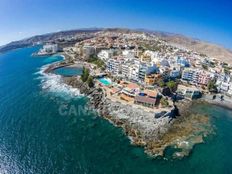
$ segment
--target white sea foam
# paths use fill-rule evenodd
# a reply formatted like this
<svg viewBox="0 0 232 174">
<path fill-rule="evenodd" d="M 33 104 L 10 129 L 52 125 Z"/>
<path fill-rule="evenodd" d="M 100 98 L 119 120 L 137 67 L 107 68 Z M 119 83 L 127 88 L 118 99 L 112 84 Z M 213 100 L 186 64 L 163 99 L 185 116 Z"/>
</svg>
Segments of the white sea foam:
<svg viewBox="0 0 232 174">
<path fill-rule="evenodd" d="M 54 93 L 57 95 L 67 97 L 78 97 L 82 96 L 80 93 L 79 89 L 75 88 L 72 87 L 64 83 L 61 76 L 56 74 L 48 73 L 43 72 L 48 68 L 49 65 L 45 65 L 35 74 L 37 74 L 40 76 L 36 79 L 38 79 L 41 81 L 41 85 L 42 89 L 49 92 Z"/>
</svg>

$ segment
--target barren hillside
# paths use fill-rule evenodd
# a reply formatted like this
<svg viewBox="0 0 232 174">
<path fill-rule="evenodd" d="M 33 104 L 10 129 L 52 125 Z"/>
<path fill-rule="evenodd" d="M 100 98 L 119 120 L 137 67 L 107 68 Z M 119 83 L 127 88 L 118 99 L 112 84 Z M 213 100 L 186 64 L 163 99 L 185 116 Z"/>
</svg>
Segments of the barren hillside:
<svg viewBox="0 0 232 174">
<path fill-rule="evenodd" d="M 221 46 L 209 43 L 204 42 L 196 39 L 187 38 L 187 37 L 181 35 L 167 34 L 163 34 L 159 33 L 158 36 L 169 43 L 174 44 L 181 47 L 187 48 L 187 49 L 195 51 L 220 60 L 228 63 L 232 64 L 232 51 L 224 48 Z"/>
</svg>

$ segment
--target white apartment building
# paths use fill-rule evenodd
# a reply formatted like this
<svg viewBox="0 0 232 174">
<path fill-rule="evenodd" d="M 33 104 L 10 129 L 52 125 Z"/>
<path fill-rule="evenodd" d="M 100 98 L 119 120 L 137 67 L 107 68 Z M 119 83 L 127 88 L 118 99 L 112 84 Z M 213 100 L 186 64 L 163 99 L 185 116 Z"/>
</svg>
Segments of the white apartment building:
<svg viewBox="0 0 232 174">
<path fill-rule="evenodd" d="M 125 59 L 131 59 L 135 58 L 136 52 L 133 50 L 124 50 L 123 49 L 122 54 Z"/>
<path fill-rule="evenodd" d="M 182 79 L 190 82 L 190 83 L 203 85 L 207 85 L 210 80 L 214 78 L 214 75 L 212 73 L 205 71 L 203 71 L 198 69 L 186 68 L 188 69 L 184 69 L 182 73 Z"/>
<path fill-rule="evenodd" d="M 152 59 L 151 60 L 157 57 L 158 57 L 158 52 L 150 51 L 151 50 L 146 50 L 144 53 L 144 55 L 148 56 Z"/>
<path fill-rule="evenodd" d="M 159 65 L 162 60 L 162 57 L 157 53 L 159 52 L 153 52 L 151 57 L 151 61 L 152 63 L 157 65 L 158 63 Z"/>
<path fill-rule="evenodd" d="M 176 78 L 180 76 L 180 74 L 181 74 L 179 69 L 174 69 L 170 71 L 170 77 L 172 78 Z"/>
<path fill-rule="evenodd" d="M 137 59 L 132 59 L 131 61 L 127 62 L 128 63 L 122 65 L 122 74 L 125 78 L 126 77 L 131 80 L 138 81 L 139 81 L 139 75 L 140 65 L 140 61 Z"/>
<path fill-rule="evenodd" d="M 137 64 L 138 65 L 133 65 L 131 68 L 131 70 L 129 76 L 130 79 L 137 81 L 139 80 L 139 65 Z"/>
<path fill-rule="evenodd" d="M 131 73 L 132 67 L 131 69 L 130 64 L 122 64 L 121 68 L 121 72 L 123 77 L 128 78 L 130 79 L 131 77 Z"/>
<path fill-rule="evenodd" d="M 182 72 L 182 79 L 188 81 L 193 81 L 193 78 L 196 71 L 190 68 L 186 69 L 185 68 Z"/>
<path fill-rule="evenodd" d="M 230 83 L 222 82 L 219 87 L 220 92 L 228 92 L 230 88 Z"/>
<path fill-rule="evenodd" d="M 122 74 L 121 73 L 123 61 L 122 60 L 114 59 L 109 59 L 107 62 L 107 70 L 112 73 L 116 75 Z"/>
<path fill-rule="evenodd" d="M 146 72 L 148 68 L 148 65 L 145 63 L 140 63 L 139 70 L 139 74 L 138 78 L 140 82 L 143 82 L 144 81 Z"/>
<path fill-rule="evenodd" d="M 223 92 L 228 92 L 230 88 L 230 76 L 228 76 L 224 74 L 220 75 L 217 79 L 216 86 L 217 84 L 218 91 Z"/>
<path fill-rule="evenodd" d="M 103 50 L 99 52 L 97 56 L 101 59 L 101 60 L 106 61 L 111 58 L 113 57 L 115 51 L 112 49 L 108 50 Z"/>
<path fill-rule="evenodd" d="M 82 51 L 82 55 L 86 58 L 90 57 L 90 56 L 95 54 L 95 47 L 91 46 L 83 46 Z"/>
<path fill-rule="evenodd" d="M 58 50 L 58 45 L 56 44 L 47 44 L 45 45 L 44 45 L 41 51 L 41 52 L 50 53 L 56 53 Z"/>
</svg>

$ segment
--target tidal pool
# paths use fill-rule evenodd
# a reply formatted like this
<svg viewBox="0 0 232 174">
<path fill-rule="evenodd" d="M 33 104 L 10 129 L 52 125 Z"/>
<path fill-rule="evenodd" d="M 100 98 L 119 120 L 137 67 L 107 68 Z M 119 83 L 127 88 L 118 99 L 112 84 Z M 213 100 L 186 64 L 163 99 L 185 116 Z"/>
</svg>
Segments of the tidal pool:
<svg viewBox="0 0 232 174">
<path fill-rule="evenodd" d="M 68 76 L 66 77 L 73 76 L 80 76 L 82 73 L 83 68 L 81 67 L 60 67 L 62 68 L 58 68 L 54 70 L 54 73 L 57 74 L 64 76 Z"/>
</svg>

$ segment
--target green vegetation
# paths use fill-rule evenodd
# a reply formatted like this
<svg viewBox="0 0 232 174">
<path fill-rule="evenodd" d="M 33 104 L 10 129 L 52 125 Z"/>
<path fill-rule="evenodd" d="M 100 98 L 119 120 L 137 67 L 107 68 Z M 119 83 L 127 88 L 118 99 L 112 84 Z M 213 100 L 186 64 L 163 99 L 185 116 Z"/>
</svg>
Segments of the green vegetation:
<svg viewBox="0 0 232 174">
<path fill-rule="evenodd" d="M 230 74 L 231 68 L 229 67 L 224 67 L 224 73 L 228 75 Z"/>
<path fill-rule="evenodd" d="M 162 88 L 166 86 L 173 92 L 176 90 L 178 83 L 172 80 L 165 83 L 163 80 L 164 79 L 161 79 L 156 83 Z"/>
<path fill-rule="evenodd" d="M 210 80 L 207 86 L 207 89 L 211 92 L 216 92 L 217 91 L 216 80 L 214 79 L 212 80 Z"/>
<path fill-rule="evenodd" d="M 85 82 L 88 80 L 89 74 L 89 69 L 88 69 L 84 67 L 82 72 L 81 79 L 84 83 Z"/>
<path fill-rule="evenodd" d="M 163 80 L 164 79 L 161 79 L 157 82 L 160 87 L 165 87 L 166 84 L 165 83 Z"/>
<path fill-rule="evenodd" d="M 207 57 L 207 55 L 202 53 L 199 55 L 202 57 Z"/>
<path fill-rule="evenodd" d="M 87 83 L 90 88 L 94 87 L 94 81 L 92 76 L 90 76 L 89 71 L 90 70 L 84 67 L 83 70 L 81 77 L 81 79 L 82 81 Z"/>
<path fill-rule="evenodd" d="M 173 93 L 176 89 L 177 87 L 177 82 L 173 81 L 170 81 L 166 83 L 166 84 Z"/>
<path fill-rule="evenodd" d="M 170 106 L 169 105 L 169 103 L 167 99 L 163 97 L 162 97 L 160 101 L 161 105 L 164 107 Z"/>
<path fill-rule="evenodd" d="M 88 60 L 89 63 L 93 63 L 93 64 L 97 65 L 98 68 L 105 69 L 105 65 L 104 61 L 103 61 L 97 57 L 95 56 L 91 56 Z"/>
<path fill-rule="evenodd" d="M 225 68 L 226 67 L 228 67 L 228 63 L 223 62 L 222 66 Z"/>
<path fill-rule="evenodd" d="M 228 75 L 231 73 L 232 67 L 227 64 L 228 63 L 223 63 L 222 66 L 224 69 L 224 73 Z"/>
<path fill-rule="evenodd" d="M 94 83 L 93 78 L 92 76 L 89 76 L 87 80 L 87 83 L 90 88 L 94 87 Z"/>
<path fill-rule="evenodd" d="M 205 70 L 208 70 L 208 66 L 204 64 L 202 64 L 202 68 Z"/>
<path fill-rule="evenodd" d="M 210 62 L 210 67 L 215 68 L 216 66 L 214 62 Z"/>
</svg>

